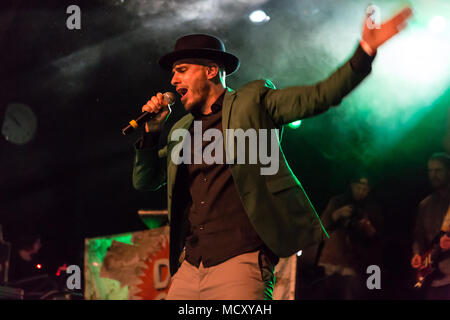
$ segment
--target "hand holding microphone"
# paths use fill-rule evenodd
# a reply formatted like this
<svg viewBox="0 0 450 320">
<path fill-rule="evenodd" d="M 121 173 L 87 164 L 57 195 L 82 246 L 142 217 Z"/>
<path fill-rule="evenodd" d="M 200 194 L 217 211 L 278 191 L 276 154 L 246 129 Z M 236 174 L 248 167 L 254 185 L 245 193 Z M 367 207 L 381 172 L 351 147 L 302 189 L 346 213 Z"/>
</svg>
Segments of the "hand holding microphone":
<svg viewBox="0 0 450 320">
<path fill-rule="evenodd" d="M 123 134 L 126 135 L 145 123 L 145 128 L 146 132 L 150 132 L 161 131 L 163 125 L 165 120 L 171 111 L 170 107 L 174 104 L 175 100 L 175 95 L 171 92 L 167 92 L 163 94 L 158 93 L 149 100 L 142 108 L 142 114 L 136 119 L 129 122 L 129 124 L 122 131 Z"/>
</svg>

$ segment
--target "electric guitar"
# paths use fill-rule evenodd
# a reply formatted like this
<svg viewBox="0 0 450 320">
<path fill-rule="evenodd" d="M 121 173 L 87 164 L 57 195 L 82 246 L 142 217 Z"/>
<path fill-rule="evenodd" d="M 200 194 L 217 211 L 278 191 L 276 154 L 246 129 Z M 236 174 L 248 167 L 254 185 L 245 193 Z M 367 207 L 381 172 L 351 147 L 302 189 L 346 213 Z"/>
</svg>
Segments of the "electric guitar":
<svg viewBox="0 0 450 320">
<path fill-rule="evenodd" d="M 425 281 L 428 282 L 432 281 L 438 273 L 437 267 L 437 263 L 443 258 L 444 253 L 440 246 L 440 239 L 444 234 L 450 237 L 450 232 L 444 233 L 446 232 L 441 231 L 432 241 L 429 248 L 425 253 L 421 255 L 421 265 L 417 268 L 416 275 L 416 282 L 413 288 L 423 288 Z M 450 251 L 445 252 L 446 257 Z"/>
</svg>

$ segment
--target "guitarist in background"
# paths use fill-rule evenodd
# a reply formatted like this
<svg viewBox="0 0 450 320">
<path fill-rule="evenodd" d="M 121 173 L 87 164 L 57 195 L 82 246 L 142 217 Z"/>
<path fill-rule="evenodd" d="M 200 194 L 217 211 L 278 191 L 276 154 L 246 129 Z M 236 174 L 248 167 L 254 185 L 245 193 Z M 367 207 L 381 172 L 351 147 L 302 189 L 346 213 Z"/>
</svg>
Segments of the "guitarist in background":
<svg viewBox="0 0 450 320">
<path fill-rule="evenodd" d="M 434 252 L 431 266 L 436 270 L 426 277 L 424 288 L 425 297 L 427 300 L 442 299 L 450 299 L 450 237 L 448 236 L 450 231 L 450 155 L 443 153 L 435 153 L 430 158 L 428 162 L 428 176 L 433 190 L 432 194 L 428 196 L 420 202 L 418 212 L 414 233 L 413 256 L 411 263 L 412 267 L 420 271 L 426 264 L 424 254 L 431 250 Z"/>
</svg>

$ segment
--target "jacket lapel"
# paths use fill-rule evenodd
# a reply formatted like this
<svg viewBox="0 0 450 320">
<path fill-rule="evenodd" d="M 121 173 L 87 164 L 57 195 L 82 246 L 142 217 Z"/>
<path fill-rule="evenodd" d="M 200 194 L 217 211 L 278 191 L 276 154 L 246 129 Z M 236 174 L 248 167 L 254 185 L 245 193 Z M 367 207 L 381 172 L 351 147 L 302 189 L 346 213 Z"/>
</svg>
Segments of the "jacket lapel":
<svg viewBox="0 0 450 320">
<path fill-rule="evenodd" d="M 167 150 L 168 154 L 167 155 L 168 162 L 167 167 L 167 182 L 168 198 L 171 199 L 174 185 L 176 177 L 178 167 L 175 163 L 179 160 L 180 155 L 179 153 L 174 155 L 174 158 L 172 158 L 172 150 L 175 145 L 179 143 L 175 141 L 173 142 L 168 141 L 170 146 Z M 194 119 L 194 117 L 190 113 L 185 116 L 185 120 L 178 125 L 172 129 L 170 134 L 176 129 L 184 129 L 188 131 Z M 188 132 L 187 131 L 183 138 L 183 142 L 184 140 Z M 180 149 L 180 153 L 181 151 L 183 149 Z"/>
</svg>

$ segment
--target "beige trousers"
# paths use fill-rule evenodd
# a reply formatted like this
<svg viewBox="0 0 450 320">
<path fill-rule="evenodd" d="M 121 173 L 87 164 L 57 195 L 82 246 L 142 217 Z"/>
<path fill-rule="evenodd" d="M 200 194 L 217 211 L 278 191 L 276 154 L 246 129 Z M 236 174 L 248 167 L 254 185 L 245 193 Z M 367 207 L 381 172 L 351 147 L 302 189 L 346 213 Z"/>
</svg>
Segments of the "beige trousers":
<svg viewBox="0 0 450 320">
<path fill-rule="evenodd" d="M 210 267 L 205 267 L 200 263 L 199 269 L 184 260 L 179 269 L 172 278 L 170 287 L 167 295 L 166 300 L 272 300 L 272 296 L 275 279 L 274 274 L 274 267 L 267 258 L 261 251 L 257 251 L 239 255 L 228 260 L 220 264 Z"/>
</svg>

